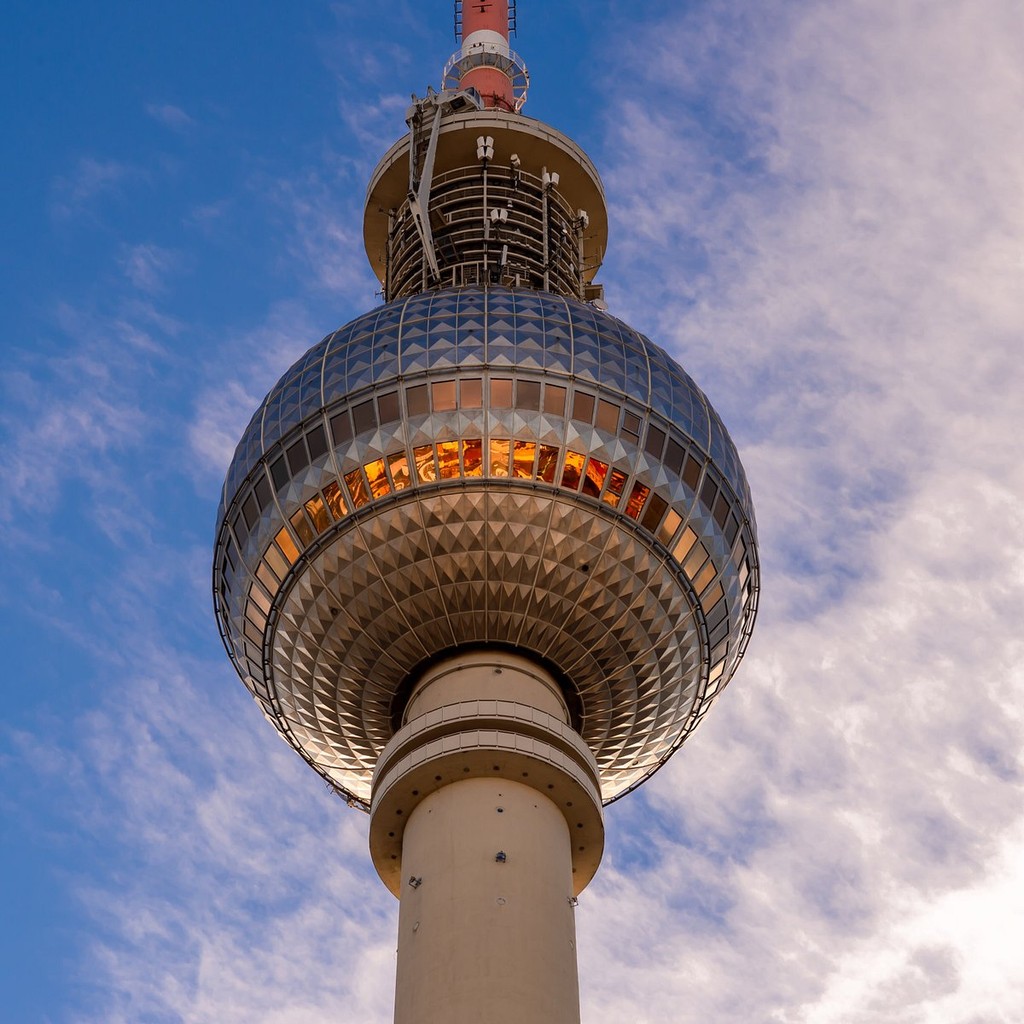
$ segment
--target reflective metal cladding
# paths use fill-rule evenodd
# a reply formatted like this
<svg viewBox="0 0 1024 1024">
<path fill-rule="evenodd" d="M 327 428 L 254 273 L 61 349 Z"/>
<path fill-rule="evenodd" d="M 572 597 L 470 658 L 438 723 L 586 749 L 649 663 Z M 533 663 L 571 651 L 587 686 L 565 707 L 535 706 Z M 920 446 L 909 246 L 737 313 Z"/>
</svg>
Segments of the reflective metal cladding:
<svg viewBox="0 0 1024 1024">
<path fill-rule="evenodd" d="M 256 412 L 227 471 L 218 523 L 213 586 L 218 622 L 232 662 L 270 720 L 320 774 L 357 805 L 367 805 L 374 766 L 392 734 L 415 675 L 445 652 L 474 645 L 501 645 L 541 660 L 561 682 L 577 730 L 597 759 L 603 800 L 612 800 L 650 776 L 696 726 L 735 670 L 750 634 L 758 600 L 756 535 L 749 489 L 732 441 L 702 392 L 663 350 L 596 305 L 541 290 L 491 284 L 427 290 L 389 302 L 331 334 L 287 371 Z"/>
</svg>

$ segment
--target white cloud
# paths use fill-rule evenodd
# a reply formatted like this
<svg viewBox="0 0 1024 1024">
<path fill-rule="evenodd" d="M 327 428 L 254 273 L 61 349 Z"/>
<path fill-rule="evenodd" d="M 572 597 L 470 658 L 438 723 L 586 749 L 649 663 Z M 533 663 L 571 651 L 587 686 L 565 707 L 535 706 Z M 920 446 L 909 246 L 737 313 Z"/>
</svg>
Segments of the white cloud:
<svg viewBox="0 0 1024 1024">
<path fill-rule="evenodd" d="M 150 294 L 159 294 L 164 290 L 166 277 L 178 267 L 178 258 L 175 253 L 161 246 L 151 243 L 144 243 L 126 247 L 121 261 L 124 274 L 131 284 L 141 291 Z"/>
<path fill-rule="evenodd" d="M 888 4 L 862 0 L 852 5 L 709 5 L 644 34 L 636 43 L 660 102 L 643 106 L 627 89 L 610 118 L 623 160 L 610 176 L 618 230 L 611 244 L 613 308 L 677 352 L 732 426 L 753 483 L 765 571 L 761 619 L 747 661 L 710 721 L 644 793 L 655 818 L 625 808 L 610 815 L 610 829 L 637 829 L 613 847 L 641 861 L 607 865 L 594 886 L 582 922 L 589 1024 L 625 1018 L 642 990 L 647 1020 L 978 1024 L 1019 1019 L 1024 1013 L 1024 986 L 1007 951 L 1024 940 L 1016 905 L 1024 876 L 1016 858 L 1024 815 L 1019 608 L 1024 592 L 1021 557 L 1023 469 L 1014 449 L 1022 427 L 1024 295 L 1014 254 L 1024 251 L 1024 211 L 1016 178 L 1024 148 L 1016 123 L 1024 82 L 1010 29 L 1013 3 Z M 695 111 L 712 104 L 719 134 L 704 132 Z M 1001 941 L 974 941 L 987 921 L 1002 930 Z M 617 970 L 623 946 L 640 952 Z"/>
<path fill-rule="evenodd" d="M 181 132 L 189 129 L 195 125 L 195 121 L 181 108 L 172 104 L 148 103 L 145 108 L 148 115 L 172 130 Z"/>
</svg>

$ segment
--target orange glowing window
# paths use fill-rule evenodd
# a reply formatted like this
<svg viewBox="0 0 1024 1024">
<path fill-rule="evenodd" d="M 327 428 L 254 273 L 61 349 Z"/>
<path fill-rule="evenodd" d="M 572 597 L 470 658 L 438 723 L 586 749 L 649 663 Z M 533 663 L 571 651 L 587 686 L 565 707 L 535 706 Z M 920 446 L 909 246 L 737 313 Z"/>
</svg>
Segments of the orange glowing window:
<svg viewBox="0 0 1024 1024">
<path fill-rule="evenodd" d="M 568 451 L 566 455 L 561 482 L 561 486 L 575 490 L 578 489 L 582 473 L 585 460 L 585 456 L 579 453 Z"/>
<path fill-rule="evenodd" d="M 370 497 L 365 480 L 362 474 L 358 469 L 345 475 L 345 481 L 352 501 L 356 509 L 369 503 Z"/>
<path fill-rule="evenodd" d="M 306 502 L 305 508 L 318 534 L 323 533 L 331 524 L 331 517 L 327 507 L 323 499 L 318 495 Z"/>
<path fill-rule="evenodd" d="M 594 459 L 589 459 L 583 479 L 583 493 L 595 497 L 600 496 L 608 470 L 607 464 Z"/>
<path fill-rule="evenodd" d="M 672 538 L 682 522 L 681 516 L 670 508 L 658 532 L 658 539 L 663 543 L 667 545 Z"/>
<path fill-rule="evenodd" d="M 613 507 L 617 506 L 623 492 L 627 477 L 625 473 L 616 469 L 612 469 L 607 488 L 603 499 L 606 503 Z"/>
<path fill-rule="evenodd" d="M 483 448 L 481 439 L 469 439 L 464 442 L 463 458 L 464 462 L 464 472 L 466 477 L 479 477 L 483 475 Z"/>
<path fill-rule="evenodd" d="M 650 492 L 649 488 L 639 483 L 635 483 L 631 491 L 626 508 L 626 514 L 635 520 L 638 520 Z"/>
<path fill-rule="evenodd" d="M 490 477 L 509 477 L 511 441 L 507 440 L 496 440 L 492 439 L 489 446 L 490 450 Z"/>
<path fill-rule="evenodd" d="M 418 480 L 422 483 L 432 482 L 437 479 L 436 467 L 434 457 L 434 449 L 431 444 L 414 448 L 414 458 Z"/>
<path fill-rule="evenodd" d="M 369 484 L 371 497 L 375 500 L 389 494 L 391 489 L 384 462 L 382 458 L 368 463 L 363 466 Z"/>
<path fill-rule="evenodd" d="M 393 486 L 396 491 L 408 488 L 411 484 L 411 478 L 409 470 L 408 459 L 405 452 L 389 455 L 389 466 Z"/>
<path fill-rule="evenodd" d="M 522 479 L 532 479 L 537 445 L 533 442 L 515 441 L 513 451 L 513 476 Z"/>
<path fill-rule="evenodd" d="M 275 541 L 288 560 L 288 564 L 292 564 L 299 558 L 299 552 L 292 539 L 291 535 L 286 528 L 282 528 L 275 537 Z"/>
<path fill-rule="evenodd" d="M 440 479 L 451 479 L 460 476 L 459 453 L 459 441 L 451 441 L 437 444 L 437 453 Z"/>
<path fill-rule="evenodd" d="M 304 545 L 309 545 L 313 541 L 315 534 L 302 509 L 301 508 L 293 514 L 289 520 L 296 533 Z"/>
<path fill-rule="evenodd" d="M 693 529 L 688 526 L 683 532 L 682 536 L 673 549 L 673 556 L 680 564 L 684 561 L 697 540 L 697 536 Z"/>
<path fill-rule="evenodd" d="M 269 600 L 264 594 L 261 589 L 254 584 L 250 587 L 249 594 L 249 599 L 253 602 L 263 611 L 264 615 L 269 615 L 271 604 Z"/>
<path fill-rule="evenodd" d="M 546 445 L 541 445 L 538 464 L 538 478 L 550 484 L 554 484 L 560 451 L 557 447 Z"/>
<path fill-rule="evenodd" d="M 330 510 L 333 516 L 336 520 L 340 520 L 344 518 L 346 514 L 346 510 L 339 485 L 336 481 L 333 481 L 325 487 L 323 492 Z"/>
</svg>

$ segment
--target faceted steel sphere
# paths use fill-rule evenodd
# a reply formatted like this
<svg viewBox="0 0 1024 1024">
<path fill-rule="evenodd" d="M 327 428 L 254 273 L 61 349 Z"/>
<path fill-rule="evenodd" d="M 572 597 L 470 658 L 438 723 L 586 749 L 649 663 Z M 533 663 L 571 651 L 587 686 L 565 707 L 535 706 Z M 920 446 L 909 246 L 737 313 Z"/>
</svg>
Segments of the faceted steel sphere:
<svg viewBox="0 0 1024 1024">
<path fill-rule="evenodd" d="M 468 287 L 420 293 L 379 307 L 324 339 L 286 372 L 255 413 L 229 467 L 220 508 L 214 575 L 215 605 L 222 636 L 237 671 L 277 729 L 341 794 L 366 807 L 376 759 L 397 726 L 416 674 L 446 652 L 478 644 L 514 648 L 546 664 L 563 686 L 574 724 L 597 758 L 606 802 L 648 778 L 693 730 L 734 672 L 753 627 L 758 591 L 756 536 L 749 488 L 730 437 L 702 392 L 664 351 L 614 317 L 588 304 L 533 290 Z"/>
</svg>

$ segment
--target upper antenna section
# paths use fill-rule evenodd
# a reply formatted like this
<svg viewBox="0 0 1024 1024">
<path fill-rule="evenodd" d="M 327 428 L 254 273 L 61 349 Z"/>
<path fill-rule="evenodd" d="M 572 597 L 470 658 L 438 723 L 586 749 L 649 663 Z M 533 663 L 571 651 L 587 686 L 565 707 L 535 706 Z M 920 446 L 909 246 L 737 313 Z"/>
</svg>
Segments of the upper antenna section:
<svg viewBox="0 0 1024 1024">
<path fill-rule="evenodd" d="M 516 8 L 514 0 L 455 0 L 455 29 L 457 41 L 461 41 L 461 47 L 449 60 L 444 70 L 442 88 L 456 90 L 475 89 L 480 96 L 484 106 L 518 112 L 526 101 L 529 82 L 528 72 L 522 58 L 510 49 L 509 38 L 516 25 Z"/>
</svg>

